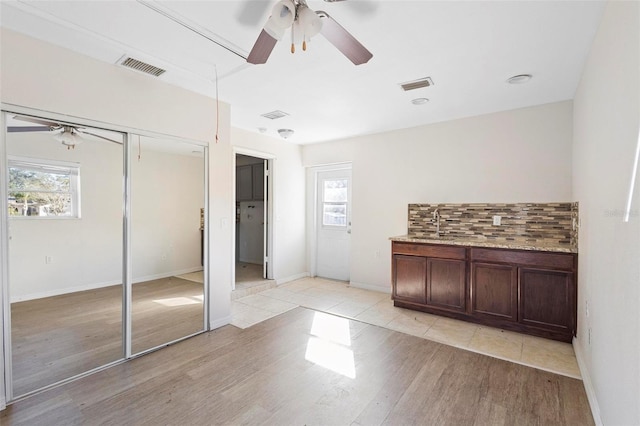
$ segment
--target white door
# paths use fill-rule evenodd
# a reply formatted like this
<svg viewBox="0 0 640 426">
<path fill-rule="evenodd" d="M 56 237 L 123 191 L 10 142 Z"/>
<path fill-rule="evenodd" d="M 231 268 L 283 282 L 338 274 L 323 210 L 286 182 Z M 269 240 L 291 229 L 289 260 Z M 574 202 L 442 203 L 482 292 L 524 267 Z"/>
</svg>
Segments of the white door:
<svg viewBox="0 0 640 426">
<path fill-rule="evenodd" d="M 317 173 L 317 211 L 316 232 L 317 236 L 316 265 L 316 274 L 321 277 L 346 281 L 350 280 L 350 259 L 351 207 L 351 169 L 343 169 Z"/>
</svg>

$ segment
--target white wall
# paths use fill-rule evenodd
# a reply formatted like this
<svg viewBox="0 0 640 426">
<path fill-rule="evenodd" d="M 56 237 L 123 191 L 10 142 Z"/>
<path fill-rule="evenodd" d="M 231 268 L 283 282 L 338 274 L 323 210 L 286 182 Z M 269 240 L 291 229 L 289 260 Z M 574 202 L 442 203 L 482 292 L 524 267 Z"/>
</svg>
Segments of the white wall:
<svg viewBox="0 0 640 426">
<path fill-rule="evenodd" d="M 156 141 L 145 138 L 147 142 L 142 144 L 142 151 L 140 160 L 134 155 L 131 163 L 131 198 L 132 278 L 134 283 L 201 270 L 200 209 L 205 207 L 204 178 L 204 158 L 176 153 L 155 150 L 154 145 Z M 192 148 L 187 146 L 187 153 Z"/>
<path fill-rule="evenodd" d="M 580 202 L 579 263 L 578 337 L 574 343 L 596 419 L 607 425 L 640 425 L 640 271 L 640 181 L 637 177 L 629 223 L 623 223 L 640 125 L 640 2 L 612 2 L 608 4 L 588 58 L 574 101 L 574 165 L 573 188 L 574 198 Z"/>
<path fill-rule="evenodd" d="M 1 99 L 3 103 L 15 104 L 103 122 L 206 142 L 211 141 L 215 130 L 215 100 L 162 82 L 161 78 L 157 78 L 86 57 L 66 49 L 2 28 L 0 32 L 1 53 L 0 74 Z"/>
<path fill-rule="evenodd" d="M 274 279 L 281 283 L 307 275 L 306 258 L 305 221 L 305 173 L 302 163 L 300 146 L 278 139 L 264 135 L 256 134 L 239 129 L 232 128 L 232 143 L 235 148 L 251 151 L 255 155 L 264 154 L 274 159 L 272 174 L 274 189 L 271 200 L 274 205 L 273 240 L 274 246 L 273 271 Z"/>
<path fill-rule="evenodd" d="M 303 165 L 312 166 L 342 162 L 352 162 L 353 184 L 351 255 L 351 284 L 390 292 L 391 274 L 390 245 L 388 237 L 407 234 L 408 203 L 467 202 L 546 202 L 571 200 L 571 178 L 572 102 L 563 102 L 463 119 L 397 131 L 348 139 L 334 142 L 303 146 Z"/>
</svg>

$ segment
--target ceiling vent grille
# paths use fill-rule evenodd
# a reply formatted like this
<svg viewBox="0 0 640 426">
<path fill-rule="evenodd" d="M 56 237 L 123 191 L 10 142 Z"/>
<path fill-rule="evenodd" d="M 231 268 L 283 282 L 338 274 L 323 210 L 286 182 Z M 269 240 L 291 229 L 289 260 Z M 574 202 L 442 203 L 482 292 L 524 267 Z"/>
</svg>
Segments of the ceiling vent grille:
<svg viewBox="0 0 640 426">
<path fill-rule="evenodd" d="M 402 83 L 400 84 L 402 88 L 404 91 L 408 91 L 427 87 L 435 85 L 430 77 L 426 77 L 421 79 L 413 81 Z"/>
<path fill-rule="evenodd" d="M 289 115 L 289 114 L 282 111 L 276 110 L 275 111 L 269 112 L 261 115 L 261 116 L 272 120 L 284 117 Z"/>
<path fill-rule="evenodd" d="M 167 71 L 163 69 L 136 59 L 126 56 L 125 56 L 118 61 L 119 65 L 157 77 L 161 75 Z"/>
</svg>

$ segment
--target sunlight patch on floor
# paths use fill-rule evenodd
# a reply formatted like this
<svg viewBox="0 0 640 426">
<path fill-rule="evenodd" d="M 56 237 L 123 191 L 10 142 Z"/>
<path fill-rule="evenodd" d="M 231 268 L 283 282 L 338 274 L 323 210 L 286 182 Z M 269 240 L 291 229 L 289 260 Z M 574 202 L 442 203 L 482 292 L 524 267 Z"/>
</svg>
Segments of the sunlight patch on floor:
<svg viewBox="0 0 640 426">
<path fill-rule="evenodd" d="M 194 296 L 192 297 L 180 297 L 160 299 L 153 300 L 153 302 L 161 305 L 170 307 L 181 306 L 196 304 L 203 304 L 203 296 Z"/>
<path fill-rule="evenodd" d="M 347 377 L 354 379 L 356 378 L 354 354 L 350 348 L 351 340 L 349 326 L 349 320 L 319 312 L 315 312 L 310 334 L 313 335 L 309 338 L 305 355 L 305 359 L 318 365 Z"/>
</svg>

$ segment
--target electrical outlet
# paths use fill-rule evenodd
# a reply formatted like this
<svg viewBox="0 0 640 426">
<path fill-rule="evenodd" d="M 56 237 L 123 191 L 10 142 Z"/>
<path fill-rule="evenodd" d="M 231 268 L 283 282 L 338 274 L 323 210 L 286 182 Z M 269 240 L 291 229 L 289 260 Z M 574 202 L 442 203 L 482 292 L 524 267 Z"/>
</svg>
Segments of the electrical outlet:
<svg viewBox="0 0 640 426">
<path fill-rule="evenodd" d="M 500 226 L 501 224 L 501 216 L 497 215 L 493 216 L 493 225 L 496 226 Z"/>
<path fill-rule="evenodd" d="M 381 254 L 379 250 L 376 250 L 374 254 L 375 259 L 376 258 L 380 258 L 381 256 Z"/>
<path fill-rule="evenodd" d="M 585 315 L 587 319 L 590 315 L 589 305 L 589 301 L 587 299 L 585 302 Z"/>
<path fill-rule="evenodd" d="M 592 330 L 590 327 L 588 330 L 588 343 L 589 347 L 591 345 L 592 335 Z"/>
</svg>

